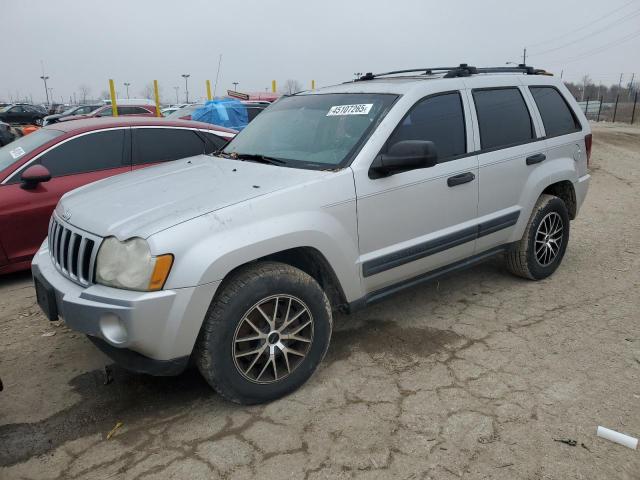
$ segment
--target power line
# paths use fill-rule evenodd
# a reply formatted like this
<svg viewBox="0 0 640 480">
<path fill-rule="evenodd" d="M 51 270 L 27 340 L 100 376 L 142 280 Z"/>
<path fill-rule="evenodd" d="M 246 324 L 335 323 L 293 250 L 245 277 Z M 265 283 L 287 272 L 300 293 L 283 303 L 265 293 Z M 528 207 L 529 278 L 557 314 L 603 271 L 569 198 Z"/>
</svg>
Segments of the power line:
<svg viewBox="0 0 640 480">
<path fill-rule="evenodd" d="M 562 45 L 538 52 L 535 52 L 529 56 L 536 56 L 541 55 L 555 51 L 566 47 L 591 37 L 608 29 L 612 27 L 634 18 L 640 15 L 640 9 L 639 9 L 632 12 L 622 19 L 618 19 L 614 21 L 595 31 L 589 33 L 583 36 Z"/>
<path fill-rule="evenodd" d="M 588 57 L 588 56 L 600 53 L 611 48 L 634 38 L 640 36 L 640 30 L 639 30 L 616 40 L 607 44 L 600 46 L 596 48 L 582 53 L 582 54 L 562 60 L 547 62 L 544 63 L 553 64 L 568 63 Z"/>
<path fill-rule="evenodd" d="M 558 36 L 543 41 L 528 45 L 530 47 L 534 47 L 548 43 L 554 42 L 565 37 L 582 30 L 622 10 L 628 6 L 635 2 L 635 0 L 631 0 L 620 7 L 615 9 L 604 15 L 582 26 L 570 31 L 564 33 Z"/>
</svg>

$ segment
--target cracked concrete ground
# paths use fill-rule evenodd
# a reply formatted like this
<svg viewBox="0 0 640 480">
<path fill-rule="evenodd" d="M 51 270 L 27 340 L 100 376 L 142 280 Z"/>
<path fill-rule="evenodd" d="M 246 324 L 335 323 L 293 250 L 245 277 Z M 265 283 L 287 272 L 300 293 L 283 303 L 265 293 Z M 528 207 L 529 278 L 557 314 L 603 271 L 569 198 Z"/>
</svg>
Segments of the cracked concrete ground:
<svg viewBox="0 0 640 480">
<path fill-rule="evenodd" d="M 640 130 L 622 126 L 596 126 L 594 130 L 593 181 L 580 217 L 571 224 L 571 240 L 562 267 L 550 278 L 537 283 L 515 278 L 504 271 L 500 259 L 406 292 L 350 317 L 339 316 L 328 356 L 314 377 L 298 392 L 268 405 L 247 408 L 227 403 L 213 393 L 194 370 L 175 378 L 152 378 L 113 368 L 113 382 L 104 386 L 103 365 L 110 363 L 83 337 L 40 315 L 28 273 L 0 278 L 0 373 L 5 389 L 0 394 L 0 479 L 69 479 L 74 478 L 153 479 L 397 478 L 586 479 L 640 479 L 640 453 L 595 437 L 597 424 L 640 437 Z M 124 423 L 108 441 L 105 437 L 118 421 Z M 555 440 L 576 439 L 575 447 Z"/>
</svg>

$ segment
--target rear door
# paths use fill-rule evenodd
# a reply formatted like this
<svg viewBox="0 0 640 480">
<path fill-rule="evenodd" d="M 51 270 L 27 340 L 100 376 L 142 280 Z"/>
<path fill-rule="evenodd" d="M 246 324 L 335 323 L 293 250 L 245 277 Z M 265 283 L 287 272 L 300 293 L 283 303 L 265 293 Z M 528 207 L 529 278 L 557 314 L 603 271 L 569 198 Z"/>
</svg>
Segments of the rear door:
<svg viewBox="0 0 640 480">
<path fill-rule="evenodd" d="M 133 169 L 143 168 L 155 164 L 207 153 L 207 143 L 197 132 L 191 129 L 163 127 L 133 127 L 132 131 L 133 147 Z"/>
<path fill-rule="evenodd" d="M 0 240 L 10 263 L 29 260 L 46 237 L 49 219 L 60 198 L 64 193 L 84 185 L 119 173 L 123 173 L 131 170 L 128 148 L 128 129 L 120 128 L 96 132 L 90 132 L 70 139 L 59 144 L 28 163 L 15 173 L 6 184 L 0 187 L 0 200 L 3 204 L 0 216 Z M 49 170 L 52 176 L 51 180 L 40 184 L 34 189 L 29 190 L 23 189 L 20 180 L 20 173 L 33 164 L 42 164 Z"/>
<path fill-rule="evenodd" d="M 555 86 L 547 85 L 533 85 L 528 87 L 540 115 L 547 151 L 545 164 L 556 162 L 555 171 L 576 171 L 574 181 L 578 176 L 587 174 L 584 134 L 579 120 L 562 93 Z"/>
<path fill-rule="evenodd" d="M 529 215 L 522 209 L 528 198 L 525 187 L 532 171 L 532 164 L 545 156 L 544 142 L 536 141 L 540 135 L 539 128 L 531 113 L 533 106 L 529 104 L 522 87 L 511 84 L 504 85 L 508 80 L 498 80 L 502 85 L 471 89 L 469 96 L 474 105 L 473 111 L 474 127 L 479 143 L 478 157 L 479 165 L 478 239 L 476 243 L 476 253 L 481 252 L 508 242 L 521 215 Z"/>
<path fill-rule="evenodd" d="M 7 123 L 26 123 L 26 112 L 23 106 L 17 105 L 10 109 L 7 113 L 5 118 Z"/>
</svg>

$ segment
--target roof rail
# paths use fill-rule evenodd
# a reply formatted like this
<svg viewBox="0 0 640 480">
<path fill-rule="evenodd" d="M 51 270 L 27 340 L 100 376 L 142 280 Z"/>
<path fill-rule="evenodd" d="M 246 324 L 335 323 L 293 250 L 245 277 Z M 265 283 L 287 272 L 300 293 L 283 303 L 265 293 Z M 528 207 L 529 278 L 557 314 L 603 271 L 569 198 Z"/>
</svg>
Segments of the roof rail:
<svg viewBox="0 0 640 480">
<path fill-rule="evenodd" d="M 375 74 L 369 72 L 354 81 L 366 81 L 385 76 L 409 73 L 416 73 L 421 72 L 420 75 L 430 75 L 438 73 L 444 73 L 444 78 L 467 77 L 475 74 L 486 73 L 520 73 L 528 75 L 553 75 L 542 69 L 538 69 L 524 64 L 520 64 L 515 67 L 485 67 L 479 68 L 465 64 L 461 64 L 456 67 L 432 67 L 402 70 L 393 71 Z"/>
</svg>

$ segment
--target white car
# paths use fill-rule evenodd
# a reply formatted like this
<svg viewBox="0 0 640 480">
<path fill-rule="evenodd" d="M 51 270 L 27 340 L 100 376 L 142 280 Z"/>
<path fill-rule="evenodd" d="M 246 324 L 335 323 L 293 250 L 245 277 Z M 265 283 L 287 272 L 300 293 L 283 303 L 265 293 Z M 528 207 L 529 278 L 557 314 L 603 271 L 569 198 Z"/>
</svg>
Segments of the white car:
<svg viewBox="0 0 640 480">
<path fill-rule="evenodd" d="M 298 388 L 311 376 L 329 348 L 334 310 L 351 312 L 400 291 L 502 254 L 511 273 L 533 280 L 545 279 L 559 267 L 568 244 L 570 221 L 576 217 L 588 190 L 591 137 L 589 123 L 560 79 L 530 67 L 481 69 L 462 65 L 446 69 L 422 69 L 363 76 L 359 80 L 286 97 L 271 105 L 217 154 L 192 157 L 92 183 L 62 197 L 52 217 L 48 236 L 32 262 L 38 302 L 52 321 L 62 316 L 69 327 L 85 334 L 101 349 L 126 368 L 154 374 L 178 374 L 192 358 L 206 380 L 222 395 L 238 403 L 256 403 L 274 400 Z"/>
</svg>

